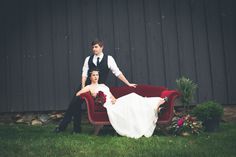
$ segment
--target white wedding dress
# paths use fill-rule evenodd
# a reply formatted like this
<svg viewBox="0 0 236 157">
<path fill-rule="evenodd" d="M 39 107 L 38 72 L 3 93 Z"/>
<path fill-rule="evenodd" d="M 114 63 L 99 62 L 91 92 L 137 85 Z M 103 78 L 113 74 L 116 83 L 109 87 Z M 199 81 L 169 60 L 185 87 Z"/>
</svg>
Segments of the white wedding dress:
<svg viewBox="0 0 236 157">
<path fill-rule="evenodd" d="M 131 93 L 127 95 L 121 97 L 117 99 L 115 104 L 111 104 L 111 94 L 109 89 L 106 85 L 102 84 L 99 84 L 99 85 L 95 92 L 101 91 L 107 96 L 106 99 L 104 106 L 107 110 L 109 120 L 112 126 L 116 131 L 119 135 L 128 137 L 133 138 L 139 138 L 143 136 L 148 137 L 152 136 L 153 133 L 155 129 L 157 120 L 158 120 L 157 108 L 159 103 L 160 103 L 161 98 L 159 97 L 143 97 L 135 93 Z"/>
</svg>

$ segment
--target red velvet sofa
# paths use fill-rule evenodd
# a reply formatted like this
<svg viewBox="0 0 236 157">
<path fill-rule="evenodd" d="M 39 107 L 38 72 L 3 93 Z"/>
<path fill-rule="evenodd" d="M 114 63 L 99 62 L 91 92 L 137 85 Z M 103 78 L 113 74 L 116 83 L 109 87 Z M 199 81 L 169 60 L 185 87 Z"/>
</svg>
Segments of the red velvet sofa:
<svg viewBox="0 0 236 157">
<path fill-rule="evenodd" d="M 163 97 L 168 97 L 168 101 L 165 109 L 163 113 L 159 116 L 157 124 L 161 125 L 165 125 L 170 123 L 172 119 L 175 99 L 181 95 L 175 90 L 168 90 L 167 88 L 163 87 L 154 86 L 148 85 L 137 85 L 137 87 L 135 88 L 127 86 L 117 87 L 111 87 L 110 90 L 114 97 L 118 98 L 133 92 L 146 97 L 160 97 L 165 98 Z M 95 105 L 93 97 L 91 96 L 90 92 L 89 92 L 81 94 L 81 98 L 85 99 L 87 107 L 88 117 L 89 121 L 95 126 L 95 134 L 97 134 L 102 126 L 105 125 L 110 125 L 110 124 L 106 110 L 107 109 L 100 105 Z"/>
</svg>

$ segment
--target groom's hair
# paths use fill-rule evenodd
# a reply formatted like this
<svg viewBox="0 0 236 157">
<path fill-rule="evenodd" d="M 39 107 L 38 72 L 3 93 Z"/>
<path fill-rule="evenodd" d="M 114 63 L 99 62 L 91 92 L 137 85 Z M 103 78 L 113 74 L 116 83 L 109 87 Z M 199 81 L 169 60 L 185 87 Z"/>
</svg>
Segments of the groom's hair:
<svg viewBox="0 0 236 157">
<path fill-rule="evenodd" d="M 97 44 L 101 47 L 105 46 L 104 45 L 103 41 L 99 39 L 96 39 L 91 42 L 91 46 L 93 46 Z"/>
</svg>

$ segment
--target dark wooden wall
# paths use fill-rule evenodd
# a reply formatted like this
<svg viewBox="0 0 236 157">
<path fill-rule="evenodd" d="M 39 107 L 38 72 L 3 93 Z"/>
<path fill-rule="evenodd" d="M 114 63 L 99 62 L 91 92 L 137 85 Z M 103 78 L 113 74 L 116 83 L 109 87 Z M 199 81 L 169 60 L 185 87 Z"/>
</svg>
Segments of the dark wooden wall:
<svg viewBox="0 0 236 157">
<path fill-rule="evenodd" d="M 90 55 L 89 47 L 91 40 L 97 37 L 102 38 L 105 42 L 105 53 L 111 54 L 116 60 L 120 68 L 130 81 L 140 84 L 151 84 L 161 86 L 166 86 L 171 89 L 176 87 L 175 80 L 183 75 L 188 77 L 198 84 L 199 88 L 196 98 L 197 103 L 207 100 L 216 100 L 224 104 L 236 104 L 236 80 L 236 62 L 236 0 L 231 0 L 2 0 L 0 6 L 0 112 L 36 111 L 53 110 L 62 110 L 66 109 L 74 91 L 80 82 L 82 65 L 86 56 Z M 108 82 L 109 85 L 123 85 L 120 81 L 111 75 Z"/>
</svg>

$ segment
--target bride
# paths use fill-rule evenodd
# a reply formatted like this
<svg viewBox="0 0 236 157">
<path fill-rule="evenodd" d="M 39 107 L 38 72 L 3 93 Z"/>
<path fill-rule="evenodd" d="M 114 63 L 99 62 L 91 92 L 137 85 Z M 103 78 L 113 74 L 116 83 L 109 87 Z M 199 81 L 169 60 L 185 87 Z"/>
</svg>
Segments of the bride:
<svg viewBox="0 0 236 157">
<path fill-rule="evenodd" d="M 91 84 L 85 87 L 75 94 L 80 97 L 80 94 L 90 91 L 93 97 L 96 97 L 97 93 L 101 90 L 106 96 L 106 101 L 103 105 L 107 110 L 108 117 L 110 122 L 112 126 L 116 131 L 119 135 L 128 137 L 133 138 L 139 138 L 143 136 L 148 137 L 152 136 L 155 129 L 158 118 L 158 114 L 157 114 L 160 109 L 160 105 L 164 104 L 167 98 L 153 97 L 143 97 L 135 93 L 131 93 L 127 95 L 121 97 L 117 99 L 113 96 L 108 87 L 104 84 L 98 84 L 99 76 L 99 71 L 95 69 L 95 70 L 91 71 L 90 76 Z"/>
</svg>

